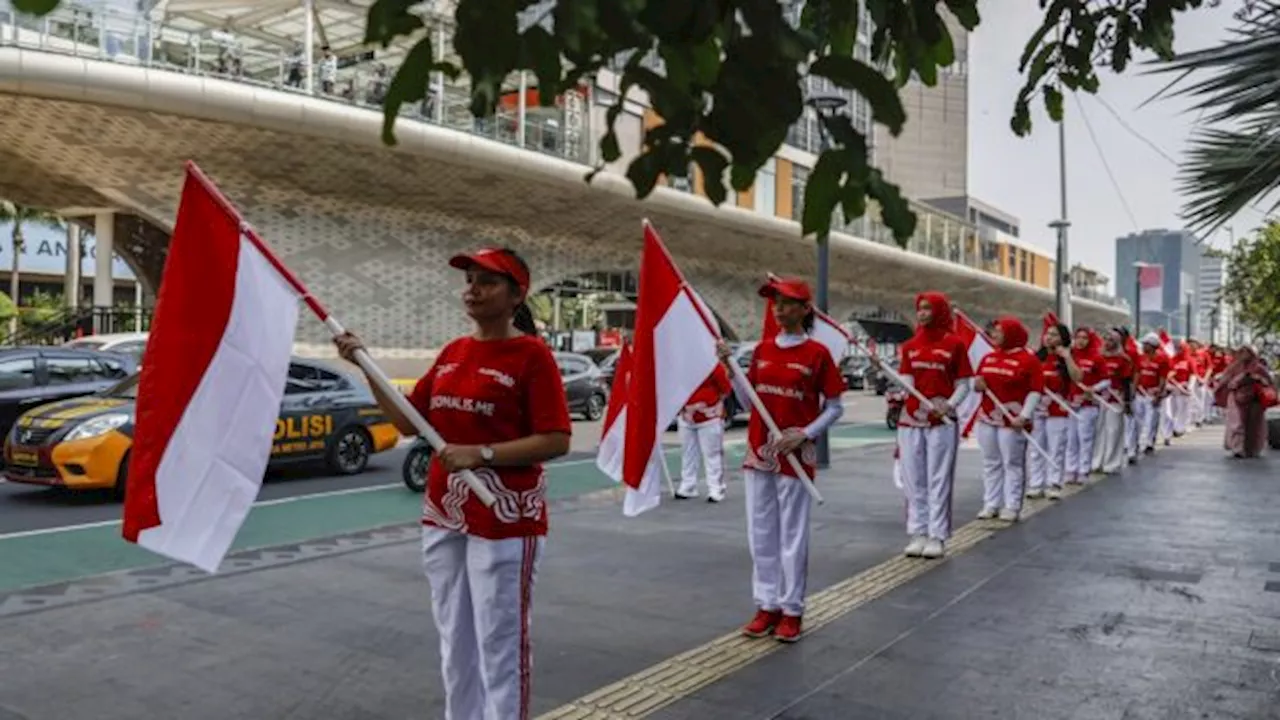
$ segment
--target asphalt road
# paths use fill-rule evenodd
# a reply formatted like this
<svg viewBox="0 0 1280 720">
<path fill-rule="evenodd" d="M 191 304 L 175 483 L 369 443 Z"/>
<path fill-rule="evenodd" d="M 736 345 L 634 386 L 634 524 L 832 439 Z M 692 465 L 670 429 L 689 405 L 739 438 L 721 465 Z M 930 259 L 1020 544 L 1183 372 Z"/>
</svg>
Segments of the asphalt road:
<svg viewBox="0 0 1280 720">
<path fill-rule="evenodd" d="M 120 520 L 121 506 L 105 492 L 70 492 L 0 481 L 0 536 L 115 521 Z M 367 471 L 357 476 L 333 476 L 321 465 L 310 467 L 300 466 L 269 473 L 259 494 L 258 503 L 273 503 L 295 498 L 341 494 L 370 488 L 402 486 L 401 467 L 407 448 L 407 442 L 400 447 L 372 457 Z M 599 422 L 575 421 L 571 453 L 553 464 L 581 465 L 593 458 L 601 430 Z M 872 423 L 883 412 L 883 400 L 870 394 L 848 393 L 844 423 Z M 745 425 L 731 428 L 725 437 L 728 441 L 744 435 Z M 663 442 L 669 446 L 678 446 L 677 433 L 667 433 Z"/>
</svg>

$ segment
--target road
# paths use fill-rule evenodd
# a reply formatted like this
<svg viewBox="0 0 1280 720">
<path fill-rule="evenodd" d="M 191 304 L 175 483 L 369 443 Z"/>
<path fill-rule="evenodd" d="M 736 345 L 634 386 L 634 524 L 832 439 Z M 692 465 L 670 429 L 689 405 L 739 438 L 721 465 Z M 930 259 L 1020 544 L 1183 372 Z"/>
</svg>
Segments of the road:
<svg viewBox="0 0 1280 720">
<path fill-rule="evenodd" d="M 163 559 L 122 541 L 119 536 L 120 506 L 103 493 L 73 493 L 0 482 L 0 592 L 163 563 Z M 331 476 L 322 469 L 295 469 L 269 475 L 233 549 L 274 546 L 413 521 L 420 511 L 421 497 L 405 489 L 400 476 L 406 445 L 372 458 L 368 470 L 357 476 Z M 576 422 L 571 454 L 548 465 L 550 499 L 570 498 L 616 486 L 595 468 L 594 447 L 600 435 L 600 423 Z M 889 442 L 893 436 L 883 425 L 871 421 L 882 413 L 883 401 L 871 395 L 863 397 L 850 393 L 846 398 L 846 418 L 832 434 L 833 449 Z M 744 427 L 731 428 L 726 438 L 726 463 L 730 472 L 741 461 Z M 664 440 L 669 467 L 678 474 L 680 447 L 676 433 L 666 433 Z"/>
</svg>

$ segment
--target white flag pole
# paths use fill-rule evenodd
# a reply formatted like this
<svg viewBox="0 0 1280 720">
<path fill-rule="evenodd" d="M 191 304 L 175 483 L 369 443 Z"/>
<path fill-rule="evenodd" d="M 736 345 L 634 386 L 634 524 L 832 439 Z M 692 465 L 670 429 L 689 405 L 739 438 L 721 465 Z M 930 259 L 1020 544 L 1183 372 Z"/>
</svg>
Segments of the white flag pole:
<svg viewBox="0 0 1280 720">
<path fill-rule="evenodd" d="M 1022 433 L 1028 442 L 1056 472 L 1062 468 L 1054 461 L 1052 457 L 1034 438 L 1030 432 L 1023 430 Z M 992 391 L 988 388 L 985 392 L 986 397 L 990 399 L 1000 411 L 1005 418 L 1011 422 L 1015 419 L 1011 412 L 996 397 Z"/>
</svg>

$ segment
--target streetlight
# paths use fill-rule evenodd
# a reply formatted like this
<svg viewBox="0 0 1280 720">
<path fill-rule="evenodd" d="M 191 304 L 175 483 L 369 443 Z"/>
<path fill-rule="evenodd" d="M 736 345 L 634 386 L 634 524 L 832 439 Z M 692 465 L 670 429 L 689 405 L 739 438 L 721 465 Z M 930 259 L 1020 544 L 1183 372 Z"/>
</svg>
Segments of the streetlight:
<svg viewBox="0 0 1280 720">
<path fill-rule="evenodd" d="M 1067 230 L 1070 225 L 1069 221 L 1064 218 L 1050 222 L 1049 227 L 1055 230 L 1057 237 L 1056 261 L 1057 266 L 1056 297 L 1057 315 L 1061 322 L 1068 327 L 1072 327 L 1072 308 L 1070 299 L 1067 239 Z M 1063 196 L 1063 214 L 1065 217 L 1065 190 Z"/>
<path fill-rule="evenodd" d="M 829 148 L 828 132 L 822 119 L 833 117 L 848 105 L 848 99 L 842 95 L 831 93 L 811 93 L 806 100 L 806 104 L 813 108 L 819 115 L 820 154 Z M 828 311 L 829 279 L 829 230 L 823 230 L 817 236 L 817 268 L 816 297 L 818 309 L 824 313 Z M 817 465 L 824 468 L 830 465 L 830 455 L 828 434 L 824 431 L 817 441 Z"/>
</svg>

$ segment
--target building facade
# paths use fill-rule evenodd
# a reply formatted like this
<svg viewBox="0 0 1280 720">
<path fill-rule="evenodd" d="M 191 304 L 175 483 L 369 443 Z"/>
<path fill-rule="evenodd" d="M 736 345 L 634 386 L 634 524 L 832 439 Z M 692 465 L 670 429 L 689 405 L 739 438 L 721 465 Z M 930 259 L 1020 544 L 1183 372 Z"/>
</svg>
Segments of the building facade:
<svg viewBox="0 0 1280 720">
<path fill-rule="evenodd" d="M 1218 256 L 1205 255 L 1201 261 L 1198 287 L 1201 304 L 1199 310 L 1199 331 L 1197 335 L 1200 339 L 1215 343 L 1233 343 L 1234 314 L 1233 307 L 1223 297 L 1223 290 L 1227 277 L 1226 258 Z"/>
<path fill-rule="evenodd" d="M 1197 318 L 1200 314 L 1202 305 L 1200 287 L 1202 251 L 1194 235 L 1184 230 L 1150 229 L 1117 238 L 1115 249 L 1117 294 L 1128 301 L 1130 307 L 1135 307 L 1137 300 L 1137 262 L 1162 266 L 1163 285 L 1160 293 L 1161 303 L 1159 308 L 1141 307 L 1141 325 L 1143 329 L 1165 328 L 1173 335 L 1199 335 Z M 1190 310 L 1191 323 L 1188 328 L 1188 306 Z"/>
<path fill-rule="evenodd" d="M 953 41 L 956 61 L 949 67 L 940 69 L 937 83 L 932 88 L 913 78 L 901 91 L 900 95 L 907 114 L 907 122 L 899 137 L 894 137 L 881 125 L 875 127 L 875 161 L 909 198 L 937 198 L 968 195 L 968 33 L 948 12 L 942 12 Z"/>
</svg>

